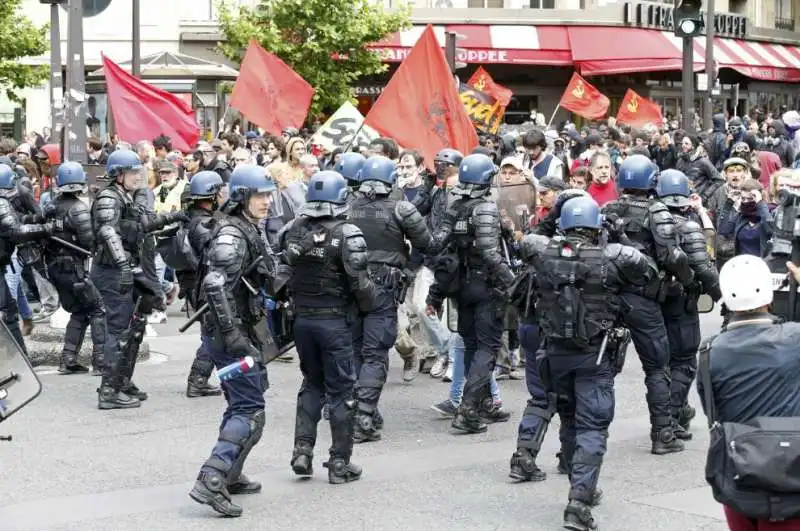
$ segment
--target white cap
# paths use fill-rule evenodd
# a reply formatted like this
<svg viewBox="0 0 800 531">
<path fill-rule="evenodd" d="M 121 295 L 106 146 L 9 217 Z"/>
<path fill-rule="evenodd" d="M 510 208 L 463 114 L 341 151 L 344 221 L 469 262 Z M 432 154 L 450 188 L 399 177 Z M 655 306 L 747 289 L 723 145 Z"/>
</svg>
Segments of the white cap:
<svg viewBox="0 0 800 531">
<path fill-rule="evenodd" d="M 745 311 L 754 310 L 770 304 L 773 300 L 773 293 L 772 274 L 766 262 L 757 256 L 749 255 L 739 255 L 727 261 L 720 271 L 719 280 L 723 303 L 732 311 Z"/>
</svg>

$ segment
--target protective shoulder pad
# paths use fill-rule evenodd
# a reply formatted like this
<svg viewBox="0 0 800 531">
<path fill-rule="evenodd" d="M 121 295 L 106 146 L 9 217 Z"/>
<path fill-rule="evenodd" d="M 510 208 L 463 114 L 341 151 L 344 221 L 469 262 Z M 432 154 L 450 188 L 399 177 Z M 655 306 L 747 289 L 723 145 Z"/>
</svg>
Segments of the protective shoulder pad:
<svg viewBox="0 0 800 531">
<path fill-rule="evenodd" d="M 119 216 L 120 206 L 119 199 L 111 191 L 110 193 L 103 195 L 103 193 L 96 198 L 92 206 L 93 215 L 93 219 L 97 225 L 115 222 Z"/>
<path fill-rule="evenodd" d="M 482 201 L 477 204 L 473 209 L 472 213 L 474 217 L 483 216 L 489 216 L 495 218 L 499 220 L 499 212 L 497 206 L 494 202 L 488 201 Z"/>
<path fill-rule="evenodd" d="M 663 203 L 659 201 L 651 201 L 648 207 L 648 211 L 651 215 L 655 215 L 663 212 L 664 213 L 669 216 L 672 217 L 667 206 Z"/>
<path fill-rule="evenodd" d="M 689 220 L 681 225 L 680 230 L 681 234 L 703 233 L 703 230 L 700 224 L 691 220 Z"/>
<path fill-rule="evenodd" d="M 529 234 L 524 236 L 520 243 L 520 252 L 523 260 L 529 260 L 535 255 L 543 253 L 549 244 L 551 238 L 537 234 Z"/>
<path fill-rule="evenodd" d="M 625 246 L 619 243 L 610 243 L 606 245 L 603 251 L 605 257 L 612 260 L 616 260 L 622 253 L 625 247 Z"/>
<path fill-rule="evenodd" d="M 416 207 L 412 203 L 402 200 L 404 201 L 397 201 L 395 207 L 395 212 L 398 218 L 402 220 L 419 213 Z"/>
<path fill-rule="evenodd" d="M 352 224 L 346 223 L 341 225 L 342 237 L 347 240 L 354 238 L 363 238 L 363 233 L 360 228 Z"/>
</svg>

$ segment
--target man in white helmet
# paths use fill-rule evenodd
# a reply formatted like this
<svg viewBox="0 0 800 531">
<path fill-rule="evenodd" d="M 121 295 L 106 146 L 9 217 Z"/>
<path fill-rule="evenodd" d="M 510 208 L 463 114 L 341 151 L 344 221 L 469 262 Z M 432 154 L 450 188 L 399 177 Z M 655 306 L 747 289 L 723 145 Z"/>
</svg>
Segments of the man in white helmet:
<svg viewBox="0 0 800 531">
<path fill-rule="evenodd" d="M 733 314 L 720 334 L 704 341 L 700 348 L 701 360 L 707 355 L 712 397 L 717 422 L 744 423 L 758 417 L 800 417 L 800 394 L 797 389 L 800 378 L 800 356 L 797 349 L 800 344 L 800 323 L 792 322 L 783 323 L 781 319 L 772 315 L 769 310 L 773 300 L 773 288 L 770 269 L 763 259 L 751 255 L 739 255 L 726 262 L 719 275 L 722 300 Z M 769 493 L 748 491 L 736 496 L 737 509 L 725 504 L 725 513 L 731 530 L 772 529 L 765 515 L 765 510 L 771 518 L 783 520 L 781 529 L 800 529 L 800 520 L 786 519 L 788 515 L 800 514 L 800 493 L 783 493 L 772 498 Z M 698 377 L 698 389 L 705 413 L 709 410 L 704 394 L 702 372 Z M 789 271 L 800 281 L 800 268 L 788 263 Z M 701 371 L 705 370 L 701 361 Z"/>
</svg>

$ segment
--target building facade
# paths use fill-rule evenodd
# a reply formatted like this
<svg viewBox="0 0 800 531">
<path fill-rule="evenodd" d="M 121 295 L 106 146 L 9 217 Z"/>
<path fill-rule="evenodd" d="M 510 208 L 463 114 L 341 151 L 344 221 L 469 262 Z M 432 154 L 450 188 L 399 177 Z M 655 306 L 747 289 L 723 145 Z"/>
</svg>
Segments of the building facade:
<svg viewBox="0 0 800 531">
<path fill-rule="evenodd" d="M 551 115 L 572 72 L 577 70 L 611 98 L 613 114 L 627 87 L 657 100 L 668 114 L 680 113 L 681 41 L 673 36 L 670 17 L 672 2 L 633 2 L 610 0 L 415 0 L 412 15 L 413 28 L 374 44 L 391 68 L 382 76 L 363 80 L 355 90 L 366 112 L 428 23 L 432 24 L 443 45 L 445 31 L 453 31 L 464 37 L 459 43 L 459 60 L 468 65 L 457 74 L 464 80 L 481 64 L 500 83 L 514 90 L 515 96 L 507 113 L 508 121 L 525 121 L 533 110 Z M 715 57 L 721 85 L 714 106 L 741 114 L 757 106 L 768 113 L 783 105 L 800 108 L 800 31 L 800 0 L 716 0 L 718 36 L 715 40 Z M 217 23 L 216 0 L 141 0 L 141 56 L 164 52 L 183 54 L 231 66 L 215 49 L 221 37 Z M 101 52 L 117 62 L 131 61 L 132 0 L 83 0 L 85 12 L 83 33 L 86 72 L 101 67 Z M 40 130 L 50 123 L 49 84 L 24 91 L 25 129 Z M 23 9 L 36 24 L 50 22 L 50 8 L 36 0 L 24 0 Z M 204 120 L 214 122 L 226 113 L 223 97 L 207 103 Z M 704 70 L 705 36 L 693 41 L 695 71 Z M 17 105 L 0 99 L 0 123 L 8 123 Z M 67 16 L 61 9 L 62 58 L 66 57 Z M 49 55 L 25 60 L 35 64 L 49 64 Z M 397 0 L 381 0 L 387 9 L 397 8 Z M 241 5 L 255 5 L 259 0 L 237 0 Z M 96 112 L 103 112 L 101 101 Z"/>
</svg>

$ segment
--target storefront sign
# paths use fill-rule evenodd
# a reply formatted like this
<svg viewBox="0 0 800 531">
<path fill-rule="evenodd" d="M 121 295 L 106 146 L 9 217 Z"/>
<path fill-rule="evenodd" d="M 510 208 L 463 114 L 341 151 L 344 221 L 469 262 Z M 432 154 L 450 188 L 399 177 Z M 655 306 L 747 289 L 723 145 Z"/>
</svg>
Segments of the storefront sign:
<svg viewBox="0 0 800 531">
<path fill-rule="evenodd" d="M 356 96 L 377 97 L 383 92 L 384 86 L 355 86 L 354 91 Z"/>
<path fill-rule="evenodd" d="M 311 139 L 311 144 L 321 146 L 328 151 L 332 151 L 337 148 L 346 148 L 355 134 L 358 130 L 358 136 L 353 145 L 368 146 L 370 142 L 381 135 L 366 125 L 359 130 L 364 118 L 358 110 L 351 103 L 347 102 L 340 107 L 317 131 Z"/>
<path fill-rule="evenodd" d="M 510 55 L 508 50 L 494 49 L 462 49 L 457 55 L 457 61 L 468 63 L 508 63 L 515 62 Z M 412 48 L 372 48 L 380 53 L 383 60 L 389 62 L 401 62 L 410 52 Z"/>
<path fill-rule="evenodd" d="M 625 23 L 639 27 L 658 29 L 668 31 L 674 31 L 674 8 L 668 5 L 651 3 L 627 2 L 625 6 Z M 745 16 L 727 13 L 715 13 L 714 18 L 715 33 L 720 36 L 741 39 L 746 37 L 747 21 Z M 704 25 L 706 13 L 702 11 Z"/>
</svg>

